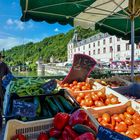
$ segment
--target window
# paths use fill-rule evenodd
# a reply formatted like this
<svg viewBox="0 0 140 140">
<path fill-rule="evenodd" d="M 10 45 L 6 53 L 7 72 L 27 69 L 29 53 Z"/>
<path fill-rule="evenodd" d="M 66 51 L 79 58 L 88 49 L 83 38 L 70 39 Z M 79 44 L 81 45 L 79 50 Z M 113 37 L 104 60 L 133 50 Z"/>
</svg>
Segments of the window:
<svg viewBox="0 0 140 140">
<path fill-rule="evenodd" d="M 78 51 L 80 51 L 80 48 L 78 48 Z"/>
<path fill-rule="evenodd" d="M 126 43 L 126 50 L 129 50 L 129 43 Z"/>
<path fill-rule="evenodd" d="M 74 52 L 76 52 L 76 48 L 75 47 Z"/>
<path fill-rule="evenodd" d="M 120 38 L 117 38 L 117 41 L 120 41 Z"/>
<path fill-rule="evenodd" d="M 104 38 L 103 43 L 104 46 L 106 42 Z"/>
<path fill-rule="evenodd" d="M 98 54 L 100 54 L 100 49 L 98 49 Z"/>
<path fill-rule="evenodd" d="M 98 41 L 98 46 L 100 46 L 100 41 Z"/>
<path fill-rule="evenodd" d="M 120 45 L 117 45 L 117 50 L 119 53 L 120 49 Z"/>
<path fill-rule="evenodd" d="M 93 47 L 95 47 L 95 43 L 93 43 Z"/>
<path fill-rule="evenodd" d="M 89 47 L 90 49 L 90 45 L 89 43 Z"/>
<path fill-rule="evenodd" d="M 83 46 L 83 50 L 85 50 L 85 46 Z"/>
<path fill-rule="evenodd" d="M 112 43 L 112 37 L 110 37 L 109 41 L 110 39 L 110 43 Z"/>
<path fill-rule="evenodd" d="M 89 50 L 89 55 L 91 55 L 91 52 Z"/>
<path fill-rule="evenodd" d="M 93 50 L 93 54 L 95 55 L 95 50 Z"/>
<path fill-rule="evenodd" d="M 136 45 L 136 49 L 139 49 L 139 45 Z"/>
<path fill-rule="evenodd" d="M 85 52 L 82 53 L 85 54 Z"/>
<path fill-rule="evenodd" d="M 110 52 L 113 52 L 113 49 L 111 45 L 110 48 Z"/>
<path fill-rule="evenodd" d="M 103 48 L 103 53 L 106 53 L 106 48 Z"/>
</svg>

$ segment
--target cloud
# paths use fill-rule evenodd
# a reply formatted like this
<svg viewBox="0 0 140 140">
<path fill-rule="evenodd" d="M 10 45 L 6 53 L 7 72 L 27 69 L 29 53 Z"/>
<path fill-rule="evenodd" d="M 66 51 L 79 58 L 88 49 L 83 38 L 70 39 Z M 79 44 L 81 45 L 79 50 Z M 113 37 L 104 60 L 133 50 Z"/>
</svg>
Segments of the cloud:
<svg viewBox="0 0 140 140">
<path fill-rule="evenodd" d="M 59 32 L 59 29 L 57 28 L 54 29 L 55 32 Z"/>
<path fill-rule="evenodd" d="M 14 23 L 12 19 L 8 19 L 6 22 L 7 25 L 13 25 Z"/>
<path fill-rule="evenodd" d="M 0 31 L 0 37 L 2 36 L 4 37 L 0 38 L 0 47 L 0 51 L 4 49 L 3 48 L 6 50 L 11 49 L 13 47 L 17 46 L 18 45 L 25 44 L 29 42 L 37 42 L 40 40 L 38 39 L 33 39 L 27 38 L 23 38 L 8 36 L 3 36 L 1 33 Z"/>
<path fill-rule="evenodd" d="M 24 30 L 25 26 L 24 28 L 24 23 L 18 20 L 14 20 L 14 22 L 16 25 L 17 29 L 22 30 Z"/>
<path fill-rule="evenodd" d="M 22 21 L 15 19 L 11 19 L 11 18 L 6 21 L 5 29 L 16 29 L 21 31 L 25 29 L 25 23 L 21 22 Z M 30 29 L 33 28 L 33 23 L 32 22 L 28 22 L 26 25 L 26 29 Z"/>
</svg>

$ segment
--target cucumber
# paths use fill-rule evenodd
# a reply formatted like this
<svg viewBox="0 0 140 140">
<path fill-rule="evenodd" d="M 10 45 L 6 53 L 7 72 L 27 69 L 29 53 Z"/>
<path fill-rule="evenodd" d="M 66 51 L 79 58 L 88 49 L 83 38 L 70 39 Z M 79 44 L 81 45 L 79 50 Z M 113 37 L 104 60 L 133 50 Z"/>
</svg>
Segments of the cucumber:
<svg viewBox="0 0 140 140">
<path fill-rule="evenodd" d="M 65 111 L 59 100 L 55 97 L 52 97 L 54 102 L 57 106 L 61 112 L 65 112 Z"/>
<path fill-rule="evenodd" d="M 48 104 L 54 115 L 58 113 L 59 111 L 58 107 L 52 102 L 50 98 L 46 97 L 45 100 L 45 102 L 46 100 Z"/>
<path fill-rule="evenodd" d="M 36 112 L 37 116 L 39 116 L 41 112 L 41 105 L 38 97 L 34 97 L 34 104 L 36 107 Z"/>
<path fill-rule="evenodd" d="M 52 137 L 50 137 L 49 140 L 58 140 L 56 138 Z"/>
<path fill-rule="evenodd" d="M 53 116 L 53 114 L 51 110 L 48 106 L 49 105 L 45 104 L 45 107 L 48 112 L 48 114 L 47 118 L 52 118 Z"/>
<path fill-rule="evenodd" d="M 66 110 L 71 111 L 73 108 L 72 104 L 63 97 L 62 96 L 58 96 L 58 98 L 61 102 L 63 106 Z"/>
<path fill-rule="evenodd" d="M 82 134 L 88 132 L 90 132 L 96 136 L 96 132 L 94 130 L 87 126 L 82 124 L 77 124 L 75 125 L 71 128 L 79 134 Z"/>
</svg>

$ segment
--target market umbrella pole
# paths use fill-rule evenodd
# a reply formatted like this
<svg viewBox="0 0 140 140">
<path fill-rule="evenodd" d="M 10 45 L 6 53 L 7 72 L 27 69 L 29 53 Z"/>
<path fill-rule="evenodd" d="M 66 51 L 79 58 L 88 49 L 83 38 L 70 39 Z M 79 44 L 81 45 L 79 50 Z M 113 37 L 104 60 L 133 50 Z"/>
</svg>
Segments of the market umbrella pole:
<svg viewBox="0 0 140 140">
<path fill-rule="evenodd" d="M 134 25 L 135 27 L 134 22 L 134 17 L 131 21 L 131 81 L 134 82 L 134 40 L 135 36 Z"/>
</svg>

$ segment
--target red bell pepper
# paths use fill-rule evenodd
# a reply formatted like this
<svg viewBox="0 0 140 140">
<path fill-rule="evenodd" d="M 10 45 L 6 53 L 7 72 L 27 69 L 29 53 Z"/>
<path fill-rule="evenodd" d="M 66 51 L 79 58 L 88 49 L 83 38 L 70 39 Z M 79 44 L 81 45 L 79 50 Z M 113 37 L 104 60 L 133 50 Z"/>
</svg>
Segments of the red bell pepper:
<svg viewBox="0 0 140 140">
<path fill-rule="evenodd" d="M 61 131 L 54 128 L 52 128 L 51 130 L 50 128 L 49 135 L 50 137 L 54 137 L 58 138 L 60 136 L 61 132 Z"/>
<path fill-rule="evenodd" d="M 93 124 L 89 119 L 88 117 L 88 121 L 87 119 L 84 123 L 84 125 L 87 125 L 88 126 L 96 132 L 97 132 L 97 130 L 95 126 Z"/>
<path fill-rule="evenodd" d="M 73 140 L 70 136 L 68 132 L 65 130 L 62 132 L 62 139 L 65 140 Z"/>
<path fill-rule="evenodd" d="M 68 133 L 72 139 L 74 139 L 79 135 L 70 127 L 72 126 L 67 125 L 64 130 L 68 132 Z"/>
<path fill-rule="evenodd" d="M 22 134 L 18 134 L 14 136 L 11 140 L 27 140 L 25 136 Z"/>
<path fill-rule="evenodd" d="M 62 130 L 68 123 L 70 117 L 69 114 L 60 112 L 59 114 L 58 112 L 54 118 L 54 122 L 53 120 L 54 126 L 55 128 L 59 130 Z"/>
<path fill-rule="evenodd" d="M 79 124 L 83 124 L 85 120 L 86 121 L 88 118 L 88 116 L 84 110 L 78 110 L 76 111 L 70 116 L 69 125 L 74 126 L 72 125 Z"/>
<path fill-rule="evenodd" d="M 42 134 L 41 132 L 37 139 L 38 140 L 49 140 L 49 139 L 46 133 L 42 132 Z"/>
<path fill-rule="evenodd" d="M 83 134 L 74 139 L 75 140 L 96 140 L 95 136 L 90 132 L 87 132 Z"/>
</svg>

